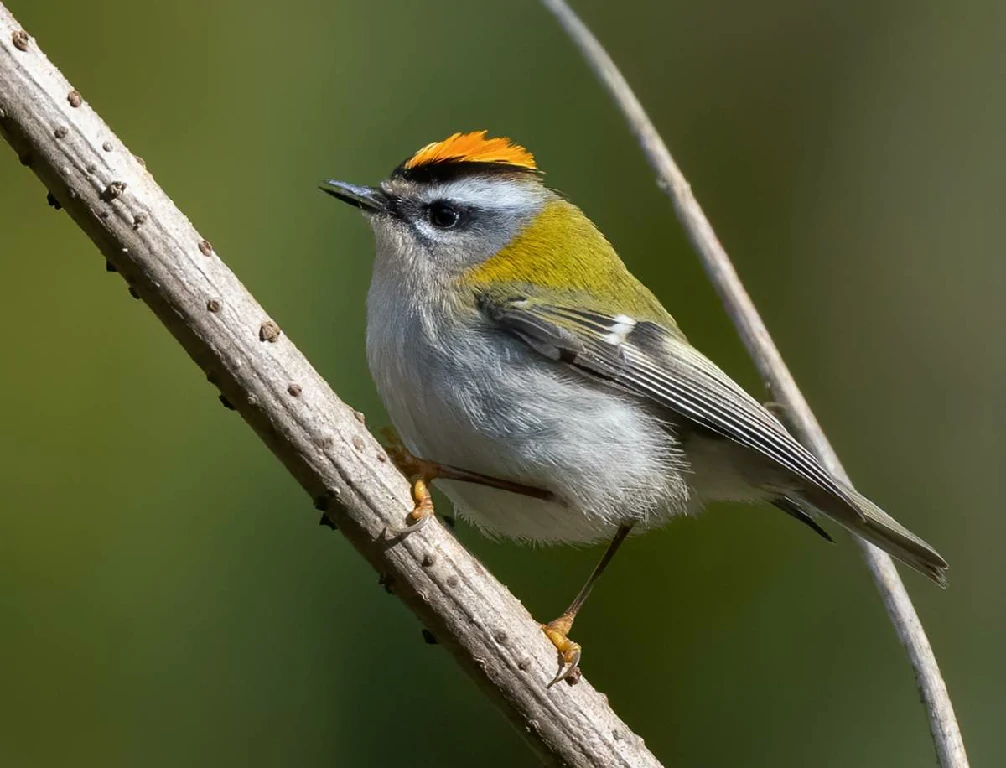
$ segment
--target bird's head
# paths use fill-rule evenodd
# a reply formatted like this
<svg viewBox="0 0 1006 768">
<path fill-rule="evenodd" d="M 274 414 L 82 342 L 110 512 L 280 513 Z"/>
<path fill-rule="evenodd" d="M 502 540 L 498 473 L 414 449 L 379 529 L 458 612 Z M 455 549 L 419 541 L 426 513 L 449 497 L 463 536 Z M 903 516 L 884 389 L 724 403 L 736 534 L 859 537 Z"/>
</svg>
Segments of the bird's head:
<svg viewBox="0 0 1006 768">
<path fill-rule="evenodd" d="M 454 134 L 442 141 L 425 146 L 402 163 L 376 188 L 329 180 L 321 187 L 325 192 L 364 211 L 374 229 L 377 242 L 376 281 L 401 281 L 418 290 L 442 289 L 463 298 L 502 285 L 555 295 L 579 294 L 605 305 L 637 306 L 651 313 L 664 313 L 654 298 L 631 277 L 605 237 L 577 207 L 546 186 L 531 152 L 505 138 L 487 138 L 484 131 Z"/>
</svg>

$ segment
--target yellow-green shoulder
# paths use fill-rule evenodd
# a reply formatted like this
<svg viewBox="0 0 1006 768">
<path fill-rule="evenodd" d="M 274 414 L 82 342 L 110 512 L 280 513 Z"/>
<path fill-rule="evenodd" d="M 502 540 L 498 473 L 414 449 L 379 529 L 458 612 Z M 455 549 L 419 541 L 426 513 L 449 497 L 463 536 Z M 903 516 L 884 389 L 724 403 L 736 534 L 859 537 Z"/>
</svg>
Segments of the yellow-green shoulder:
<svg viewBox="0 0 1006 768">
<path fill-rule="evenodd" d="M 467 271 L 460 279 L 466 284 L 479 289 L 493 290 L 508 284 L 533 286 L 538 294 L 554 294 L 557 302 L 574 295 L 580 303 L 587 299 L 594 309 L 612 314 L 624 314 L 639 320 L 649 320 L 677 331 L 674 321 L 654 295 L 630 273 L 606 238 L 578 207 L 557 197 L 546 204 L 538 216 L 506 246 L 489 259 Z"/>
</svg>

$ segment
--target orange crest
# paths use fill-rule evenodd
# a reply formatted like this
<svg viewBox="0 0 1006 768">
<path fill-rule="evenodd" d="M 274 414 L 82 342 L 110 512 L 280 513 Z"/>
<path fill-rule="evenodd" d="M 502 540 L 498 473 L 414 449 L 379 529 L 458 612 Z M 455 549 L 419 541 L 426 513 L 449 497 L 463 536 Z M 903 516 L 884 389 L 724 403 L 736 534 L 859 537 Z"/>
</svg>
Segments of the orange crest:
<svg viewBox="0 0 1006 768">
<path fill-rule="evenodd" d="M 456 133 L 442 141 L 430 144 L 422 148 L 402 165 L 407 170 L 412 170 L 436 163 L 480 163 L 509 165 L 521 169 L 533 171 L 537 169 L 533 155 L 523 147 L 512 142 L 505 137 L 487 139 L 485 130 L 467 133 Z"/>
</svg>

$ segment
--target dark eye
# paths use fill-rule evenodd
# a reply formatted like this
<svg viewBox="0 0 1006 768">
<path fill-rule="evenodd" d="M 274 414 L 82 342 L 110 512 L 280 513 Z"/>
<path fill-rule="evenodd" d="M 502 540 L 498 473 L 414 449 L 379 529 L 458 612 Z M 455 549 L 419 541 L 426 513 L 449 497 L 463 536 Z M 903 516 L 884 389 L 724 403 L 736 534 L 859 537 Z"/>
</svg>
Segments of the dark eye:
<svg viewBox="0 0 1006 768">
<path fill-rule="evenodd" d="M 434 227 L 445 230 L 454 228 L 458 225 L 462 217 L 461 212 L 457 207 L 446 201 L 437 201 L 430 204 L 427 209 L 427 219 Z"/>
</svg>

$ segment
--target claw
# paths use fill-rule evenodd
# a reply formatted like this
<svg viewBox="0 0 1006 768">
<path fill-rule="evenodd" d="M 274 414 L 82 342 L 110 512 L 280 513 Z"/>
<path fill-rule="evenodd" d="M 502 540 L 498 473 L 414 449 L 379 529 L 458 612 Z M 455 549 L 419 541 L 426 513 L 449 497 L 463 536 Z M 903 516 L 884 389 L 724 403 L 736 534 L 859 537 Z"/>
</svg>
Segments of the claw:
<svg viewBox="0 0 1006 768">
<path fill-rule="evenodd" d="M 435 514 L 432 498 L 426 479 L 418 478 L 412 484 L 412 493 L 415 505 L 406 518 L 406 525 L 402 527 L 389 526 L 387 530 L 393 536 L 401 536 L 421 530 Z"/>
<path fill-rule="evenodd" d="M 572 616 L 564 615 L 541 627 L 550 641 L 557 650 L 559 659 L 559 669 L 557 674 L 546 687 L 550 688 L 559 682 L 564 680 L 572 686 L 578 682 L 581 676 L 579 664 L 583 650 L 579 644 L 569 639 L 568 634 L 572 626 Z"/>
<path fill-rule="evenodd" d="M 402 536 L 414 533 L 424 528 L 433 515 L 419 518 L 413 522 L 411 511 L 407 517 L 407 524 L 403 526 L 387 526 L 386 530 L 389 536 L 394 537 Z"/>
</svg>

